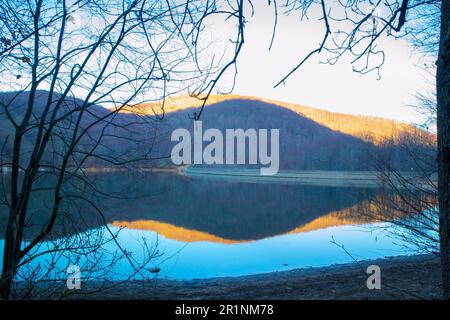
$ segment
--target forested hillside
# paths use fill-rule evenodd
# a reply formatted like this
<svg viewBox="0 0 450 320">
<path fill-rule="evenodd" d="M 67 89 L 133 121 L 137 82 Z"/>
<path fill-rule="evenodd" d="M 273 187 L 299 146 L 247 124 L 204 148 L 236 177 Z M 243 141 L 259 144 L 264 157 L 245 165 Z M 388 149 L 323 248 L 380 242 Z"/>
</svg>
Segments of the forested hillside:
<svg viewBox="0 0 450 320">
<path fill-rule="evenodd" d="M 313 108 L 262 99 L 229 95 L 211 97 L 201 116 L 204 130 L 215 127 L 223 132 L 226 128 L 280 129 L 280 169 L 307 170 L 370 170 L 381 163 L 395 169 L 408 171 L 418 169 L 415 157 L 433 156 L 435 136 L 411 125 L 375 117 L 339 114 Z M 109 166 L 125 164 L 136 166 L 172 166 L 170 159 L 171 148 L 175 143 L 170 141 L 171 132 L 177 128 L 186 128 L 193 132 L 193 115 L 199 112 L 200 100 L 188 97 L 173 98 L 164 102 L 164 117 L 161 109 L 162 103 L 128 106 L 121 112 L 113 117 L 97 121 L 108 114 L 109 110 L 100 106 L 91 106 L 89 115 L 84 118 L 82 127 L 90 131 L 78 147 L 80 158 L 92 151 L 94 155 L 84 166 Z M 64 106 L 64 110 L 74 110 L 64 125 L 58 128 L 59 136 L 55 137 L 47 157 L 50 165 L 53 159 L 50 155 L 59 149 L 67 147 L 63 137 L 70 138 L 73 131 L 73 125 L 78 115 L 77 108 L 83 102 L 75 97 L 68 99 Z M 36 97 L 34 104 L 34 121 L 37 127 L 26 134 L 22 153 L 24 162 L 33 146 L 36 131 L 41 123 L 40 115 L 47 95 L 46 91 L 41 91 Z M 10 93 L 0 93 L 0 104 L 7 106 L 11 116 L 16 120 L 20 120 L 26 107 L 27 93 L 19 94 Z M 13 126 L 3 107 L 0 113 L 1 130 L 0 136 L 3 146 L 2 162 L 6 163 L 11 155 Z M 130 163 L 126 162 L 132 159 L 143 159 Z M 101 136 L 101 143 L 93 148 Z"/>
</svg>

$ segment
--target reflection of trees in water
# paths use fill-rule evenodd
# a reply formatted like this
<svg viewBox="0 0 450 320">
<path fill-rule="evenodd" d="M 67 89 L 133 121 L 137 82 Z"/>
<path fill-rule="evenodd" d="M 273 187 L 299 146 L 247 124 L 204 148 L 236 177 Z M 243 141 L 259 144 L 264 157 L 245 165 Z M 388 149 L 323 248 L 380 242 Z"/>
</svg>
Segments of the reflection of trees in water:
<svg viewBox="0 0 450 320">
<path fill-rule="evenodd" d="M 253 240 L 289 232 L 314 221 L 321 217 L 338 213 L 337 217 L 346 220 L 357 221 L 359 213 L 367 200 L 377 196 L 377 190 L 360 188 L 308 186 L 303 185 L 261 184 L 191 179 L 186 177 L 174 175 L 142 173 L 106 173 L 93 175 L 94 184 L 82 190 L 66 188 L 66 192 L 81 192 L 85 195 L 96 194 L 90 198 L 104 211 L 106 222 L 121 221 L 152 220 L 203 232 L 226 239 L 235 240 Z M 60 221 L 55 236 L 64 232 L 71 233 L 93 228 L 102 224 L 101 217 L 85 204 L 72 201 L 64 209 L 68 214 L 64 216 L 67 221 Z M 35 213 L 33 220 L 37 229 L 41 220 L 47 210 L 43 210 L 47 196 L 43 193 L 38 199 L 34 199 L 33 206 Z M 76 222 L 76 230 L 67 230 L 69 219 Z M 104 191 L 102 195 L 97 192 L 91 192 L 90 188 Z"/>
<path fill-rule="evenodd" d="M 370 205 L 375 209 L 365 212 L 368 218 L 392 222 L 392 226 L 389 231 L 392 236 L 400 239 L 402 243 L 407 244 L 410 248 L 415 250 L 420 253 L 435 253 L 439 252 L 439 227 L 437 199 L 436 189 L 429 188 L 427 184 L 423 184 L 405 183 L 402 179 L 402 187 L 393 191 L 388 195 L 374 198 Z"/>
</svg>

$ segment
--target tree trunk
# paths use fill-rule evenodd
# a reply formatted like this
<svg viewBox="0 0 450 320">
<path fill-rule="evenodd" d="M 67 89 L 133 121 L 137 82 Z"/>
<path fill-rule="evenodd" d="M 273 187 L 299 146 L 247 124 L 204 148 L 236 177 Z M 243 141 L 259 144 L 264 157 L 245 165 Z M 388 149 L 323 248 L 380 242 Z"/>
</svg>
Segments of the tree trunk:
<svg viewBox="0 0 450 320">
<path fill-rule="evenodd" d="M 450 148 L 450 129 L 449 125 L 450 107 L 450 28 L 449 22 L 450 16 L 450 0 L 442 0 L 441 5 L 441 16 L 440 37 L 439 54 L 437 64 L 437 76 L 436 80 L 437 92 L 437 121 L 438 143 L 438 186 L 439 208 L 439 222 L 440 228 L 439 233 L 443 288 L 443 299 L 450 299 L 450 287 L 449 283 L 450 277 L 449 263 L 450 237 L 450 220 L 449 213 L 450 209 L 449 178 Z"/>
<path fill-rule="evenodd" d="M 0 293 L 0 299 L 5 300 L 11 299 L 10 298 L 11 294 L 11 290 L 13 282 L 13 278 L 9 275 L 4 276 L 3 274 L 1 278 Z M 6 272 L 10 273 L 7 271 L 6 271 Z"/>
<path fill-rule="evenodd" d="M 10 212 L 10 218 L 8 223 L 6 232 L 5 237 L 3 251 L 3 259 L 2 270 L 0 278 L 0 299 L 10 299 L 11 289 L 15 273 L 14 271 L 15 267 L 14 259 L 15 255 L 14 248 L 14 237 L 13 218 Z"/>
</svg>

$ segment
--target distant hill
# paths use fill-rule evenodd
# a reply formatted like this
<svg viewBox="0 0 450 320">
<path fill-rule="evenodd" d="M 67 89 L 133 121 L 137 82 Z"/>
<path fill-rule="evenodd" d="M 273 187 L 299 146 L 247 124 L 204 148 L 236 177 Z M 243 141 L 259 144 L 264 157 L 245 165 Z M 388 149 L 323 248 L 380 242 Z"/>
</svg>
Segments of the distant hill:
<svg viewBox="0 0 450 320">
<path fill-rule="evenodd" d="M 417 164 L 409 154 L 433 156 L 435 136 L 411 125 L 376 117 L 339 114 L 304 106 L 257 98 L 232 95 L 216 95 L 210 97 L 201 117 L 204 129 L 217 128 L 223 131 L 228 128 L 280 129 L 280 169 L 311 170 L 371 170 L 376 163 L 383 162 L 398 170 L 409 170 L 417 168 Z M 177 128 L 188 128 L 192 133 L 194 112 L 199 112 L 200 100 L 191 97 L 181 96 L 165 100 L 164 105 L 164 117 L 162 117 L 161 102 L 128 106 L 110 122 L 101 122 L 90 130 L 90 137 L 83 140 L 82 150 L 88 150 L 103 129 L 108 133 L 97 152 L 125 161 L 130 157 L 149 157 L 159 159 L 148 162 L 141 162 L 142 166 L 154 165 L 161 166 L 172 166 L 169 158 L 171 149 L 174 144 L 170 140 L 170 133 Z M 19 117 L 25 108 L 27 93 L 13 99 L 15 93 L 0 93 L 0 103 L 12 102 L 15 111 L 14 116 Z M 82 126 L 87 126 L 109 110 L 99 106 L 91 106 L 92 112 L 88 114 Z M 12 127 L 7 125 L 8 120 L 2 109 L 0 115 L 1 131 L 0 136 L 3 142 L 7 134 L 12 133 Z M 35 112 L 37 116 L 42 112 L 43 99 L 47 96 L 46 92 L 40 92 L 35 101 Z M 109 164 L 102 161 L 102 157 L 96 157 L 87 164 L 93 166 L 104 166 Z M 74 97 L 67 100 L 66 108 L 74 108 L 82 102 Z M 32 148 L 34 135 L 31 131 L 25 142 L 27 148 Z M 68 126 L 60 129 L 65 134 L 70 134 L 73 129 L 70 120 Z M 8 155 L 11 144 L 7 144 L 4 154 Z M 56 143 L 54 148 L 63 147 Z"/>
<path fill-rule="evenodd" d="M 269 99 L 229 94 L 230 95 L 211 95 L 208 99 L 206 106 L 208 108 L 219 103 L 237 100 L 242 101 L 242 106 L 245 107 L 247 103 L 254 104 L 264 107 L 266 105 L 275 105 L 291 111 L 299 115 L 310 119 L 328 128 L 342 133 L 351 135 L 367 142 L 378 144 L 384 143 L 388 140 L 393 139 L 397 141 L 407 134 L 425 136 L 426 139 L 435 140 L 434 135 L 409 124 L 374 116 L 354 115 L 345 114 L 327 111 L 312 107 L 278 101 Z M 128 113 L 135 113 L 143 115 L 159 115 L 163 112 L 168 113 L 178 112 L 184 110 L 190 110 L 192 114 L 202 105 L 202 100 L 190 96 L 183 95 L 168 98 L 163 102 L 149 103 L 145 103 L 133 106 L 128 106 L 121 112 Z"/>
<path fill-rule="evenodd" d="M 393 168 L 403 170 L 417 169 L 417 163 L 411 158 L 411 154 L 421 157 L 433 157 L 435 136 L 430 133 L 411 125 L 377 117 L 373 117 L 335 113 L 313 108 L 270 100 L 232 95 L 220 96 L 216 95 L 210 97 L 201 117 L 204 131 L 210 128 L 218 128 L 224 133 L 225 128 L 255 128 L 280 129 L 280 168 L 299 170 L 371 170 L 381 162 L 386 163 Z M 194 114 L 199 112 L 200 100 L 192 97 L 181 96 L 165 100 L 164 105 L 164 118 L 162 122 L 172 129 L 183 127 L 193 131 L 192 119 Z M 125 107 L 124 113 L 147 115 L 162 115 L 162 102 Z"/>
<path fill-rule="evenodd" d="M 77 161 L 85 156 L 95 148 L 94 157 L 90 157 L 85 166 L 110 166 L 104 159 L 113 160 L 118 163 L 137 158 L 148 158 L 149 148 L 154 142 L 153 138 L 156 134 L 157 126 L 152 126 L 150 117 L 143 117 L 131 114 L 122 114 L 115 117 L 111 116 L 111 111 L 99 105 L 90 105 L 83 114 L 78 133 L 86 129 L 86 133 L 77 145 L 75 155 L 72 159 L 72 165 L 76 165 Z M 67 148 L 67 142 L 71 141 L 83 101 L 77 97 L 70 96 L 65 99 L 55 118 L 64 118 L 54 129 L 44 156 L 44 165 L 61 161 L 61 156 Z M 2 146 L 7 138 L 2 157 L 2 163 L 7 163 L 12 155 L 13 126 L 3 106 L 7 106 L 11 118 L 18 123 L 21 122 L 27 108 L 28 98 L 28 92 L 18 94 L 14 92 L 0 92 L 0 139 Z M 48 91 L 37 91 L 34 102 L 33 113 L 30 119 L 30 125 L 23 139 L 23 146 L 21 155 L 22 165 L 26 162 L 35 143 L 39 125 L 49 95 Z M 59 94 L 53 94 L 52 101 L 49 114 L 52 113 L 59 98 Z M 49 115 L 43 125 L 46 130 L 49 126 Z M 102 135 L 101 144 L 97 145 L 98 138 Z M 148 162 L 143 161 L 141 165 L 149 165 Z"/>
</svg>

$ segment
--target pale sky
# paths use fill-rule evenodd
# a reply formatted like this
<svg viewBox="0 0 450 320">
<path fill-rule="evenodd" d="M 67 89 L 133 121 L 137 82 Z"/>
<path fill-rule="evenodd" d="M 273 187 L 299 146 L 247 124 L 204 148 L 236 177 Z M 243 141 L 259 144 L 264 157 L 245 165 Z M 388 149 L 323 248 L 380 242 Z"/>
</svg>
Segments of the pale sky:
<svg viewBox="0 0 450 320">
<path fill-rule="evenodd" d="M 420 118 L 410 106 L 415 104 L 415 92 L 430 91 L 430 77 L 418 65 L 423 63 L 423 59 L 411 49 L 405 41 L 392 39 L 380 39 L 379 45 L 386 52 L 386 60 L 381 70 L 381 80 L 377 80 L 376 72 L 364 75 L 353 72 L 348 58 L 332 66 L 318 63 L 325 57 L 314 56 L 287 80 L 286 84 L 273 89 L 276 83 L 312 50 L 316 49 L 322 39 L 324 30 L 323 24 L 313 12 L 308 21 L 301 21 L 298 12 L 289 16 L 283 15 L 281 7 L 275 40 L 272 50 L 268 50 L 272 34 L 274 17 L 273 8 L 268 6 L 266 1 L 253 1 L 256 13 L 251 17 L 248 7 L 246 14 L 248 21 L 245 30 L 245 43 L 238 59 L 238 73 L 233 93 L 277 100 L 299 104 L 342 113 L 372 115 L 408 122 L 420 123 Z M 223 15 L 217 20 L 211 21 L 212 28 L 206 37 L 206 44 L 209 38 L 213 41 L 218 40 L 218 46 L 211 45 L 212 55 L 221 56 L 233 49 L 230 39 L 236 30 L 233 18 L 225 21 Z M 10 90 L 17 87 L 16 82 L 26 82 L 26 76 L 17 81 L 15 77 L 5 84 L 0 81 L 0 90 Z M 227 75 L 218 85 L 218 89 L 223 92 L 230 88 L 233 79 Z M 214 61 L 211 56 L 205 56 L 203 62 L 207 65 Z M 156 99 L 151 92 L 145 92 L 146 99 Z"/>
<path fill-rule="evenodd" d="M 414 123 L 421 122 L 416 113 L 408 106 L 415 103 L 414 93 L 428 89 L 430 84 L 425 72 L 417 66 L 424 63 L 422 57 L 414 53 L 404 40 L 382 39 L 380 45 L 385 49 L 386 61 L 381 70 L 381 80 L 377 80 L 376 72 L 364 75 L 353 72 L 350 64 L 344 60 L 333 66 L 318 63 L 319 57 L 310 60 L 287 80 L 286 84 L 274 89 L 273 86 L 309 52 L 317 47 L 323 36 L 323 23 L 314 18 L 302 23 L 297 16 L 280 16 L 274 45 L 271 51 L 268 50 L 273 26 L 273 9 L 268 7 L 266 2 L 261 1 L 256 5 L 255 13 L 246 26 L 246 41 L 238 61 L 238 71 L 237 82 L 233 93 L 274 99 L 344 113 L 374 115 Z"/>
</svg>

